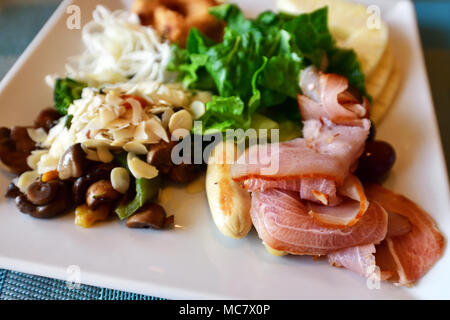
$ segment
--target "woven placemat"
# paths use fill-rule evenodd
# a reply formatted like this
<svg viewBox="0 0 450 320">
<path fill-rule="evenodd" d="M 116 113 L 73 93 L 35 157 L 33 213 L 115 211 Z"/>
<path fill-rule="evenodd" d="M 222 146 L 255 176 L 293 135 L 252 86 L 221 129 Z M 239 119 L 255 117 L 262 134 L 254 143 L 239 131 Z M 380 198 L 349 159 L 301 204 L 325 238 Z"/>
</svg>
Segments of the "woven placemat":
<svg viewBox="0 0 450 320">
<path fill-rule="evenodd" d="M 69 288 L 65 281 L 16 272 L 10 270 L 0 269 L 0 300 L 11 300 L 15 299 L 26 300 L 162 300 L 158 298 L 132 293 L 109 289 L 85 285 L 80 285 L 79 288 Z"/>
</svg>

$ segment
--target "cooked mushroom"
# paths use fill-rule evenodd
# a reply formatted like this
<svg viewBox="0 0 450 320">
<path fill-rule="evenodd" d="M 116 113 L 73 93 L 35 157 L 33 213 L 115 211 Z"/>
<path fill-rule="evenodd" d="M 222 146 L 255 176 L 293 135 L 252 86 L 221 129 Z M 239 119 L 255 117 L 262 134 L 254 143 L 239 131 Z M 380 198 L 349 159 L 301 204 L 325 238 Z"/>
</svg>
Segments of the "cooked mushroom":
<svg viewBox="0 0 450 320">
<path fill-rule="evenodd" d="M 34 123 L 36 128 L 42 128 L 46 130 L 47 132 L 52 128 L 55 123 L 61 116 L 57 110 L 53 108 L 46 108 L 39 113 Z"/>
<path fill-rule="evenodd" d="M 8 198 L 14 198 L 20 195 L 21 193 L 20 189 L 13 183 L 10 183 L 5 193 L 5 197 Z"/>
<path fill-rule="evenodd" d="M 13 173 L 20 174 L 30 169 L 27 163 L 27 158 L 35 147 L 35 143 L 31 140 L 25 127 L 14 127 L 11 129 L 3 127 L 0 130 L 0 159 L 5 166 Z"/>
<path fill-rule="evenodd" d="M 85 202 L 86 193 L 88 188 L 94 183 L 100 180 L 105 179 L 109 179 L 111 171 L 116 166 L 111 163 L 106 164 L 100 164 L 86 169 L 86 174 L 79 178 L 73 183 L 72 191 L 74 202 L 78 205 Z"/>
<path fill-rule="evenodd" d="M 59 174 L 59 179 L 64 180 L 71 178 L 77 178 L 81 176 L 83 172 L 84 163 L 85 161 L 86 155 L 80 143 L 78 143 L 68 148 L 60 159 L 58 165 L 57 170 Z"/>
<path fill-rule="evenodd" d="M 30 137 L 27 130 L 27 127 L 15 126 L 14 125 L 11 129 L 11 138 L 14 142 L 17 150 L 19 150 L 30 153 L 36 148 L 36 144 Z"/>
<path fill-rule="evenodd" d="M 59 180 L 58 185 L 58 190 L 52 201 L 44 205 L 34 205 L 28 198 L 25 194 L 21 194 L 15 198 L 15 202 L 20 211 L 24 213 L 27 213 L 36 218 L 50 218 L 58 215 L 64 213 L 67 209 L 71 207 L 71 200 L 69 194 L 69 189 L 65 183 Z"/>
<path fill-rule="evenodd" d="M 56 180 L 47 182 L 35 181 L 28 187 L 27 192 L 27 197 L 30 202 L 35 205 L 42 205 L 50 203 L 55 197 L 60 187 L 60 183 Z"/>
<path fill-rule="evenodd" d="M 164 209 L 159 205 L 155 203 L 149 203 L 144 206 L 137 212 L 128 218 L 126 223 L 127 227 L 132 228 L 146 228 L 153 227 L 151 228 L 161 229 L 163 228 L 172 222 L 173 224 L 173 216 L 166 218 L 166 213 Z"/>
<path fill-rule="evenodd" d="M 160 172 L 167 174 L 170 170 L 173 165 L 171 158 L 171 152 L 173 148 L 177 143 L 176 141 L 171 141 L 168 143 L 162 140 L 158 144 L 152 145 L 150 150 L 147 155 L 147 162 L 152 165 L 156 167 Z"/>
<path fill-rule="evenodd" d="M 5 127 L 1 127 L 0 130 L 0 143 L 2 143 L 6 140 L 10 138 L 11 134 L 11 130 L 10 129 Z"/>
<path fill-rule="evenodd" d="M 86 202 L 89 207 L 94 210 L 100 206 L 100 205 L 110 203 L 119 198 L 120 193 L 114 189 L 110 181 L 108 180 L 100 180 L 91 185 L 88 189 L 86 193 Z"/>
<path fill-rule="evenodd" d="M 168 175 L 171 180 L 178 183 L 187 183 L 192 181 L 199 175 L 200 171 L 200 166 L 199 166 L 193 164 L 189 164 L 181 163 L 180 165 L 176 165 L 171 168 Z"/>
</svg>

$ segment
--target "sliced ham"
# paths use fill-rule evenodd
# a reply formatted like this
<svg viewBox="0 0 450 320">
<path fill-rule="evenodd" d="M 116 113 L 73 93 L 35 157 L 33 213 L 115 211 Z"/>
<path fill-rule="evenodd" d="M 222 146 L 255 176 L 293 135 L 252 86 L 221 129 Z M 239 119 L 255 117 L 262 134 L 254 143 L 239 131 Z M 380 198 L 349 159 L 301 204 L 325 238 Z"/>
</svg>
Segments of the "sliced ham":
<svg viewBox="0 0 450 320">
<path fill-rule="evenodd" d="M 340 267 L 344 267 L 366 277 L 374 276 L 370 271 L 375 270 L 380 273 L 381 280 L 390 280 L 401 286 L 410 286 L 427 272 L 442 255 L 444 240 L 435 223 L 430 216 L 411 201 L 403 196 L 394 193 L 378 185 L 368 185 L 366 189 L 367 195 L 370 199 L 384 207 L 388 213 L 388 230 L 385 239 L 377 245 L 358 246 L 337 251 L 329 254 L 328 257 L 330 264 Z"/>
<path fill-rule="evenodd" d="M 369 102 L 365 97 L 361 98 L 352 92 L 349 88 L 348 80 L 343 76 L 335 74 L 325 74 L 319 71 L 313 66 L 311 66 L 302 71 L 300 79 L 300 85 L 303 94 L 298 95 L 298 103 L 303 120 L 317 119 L 326 118 L 337 124 L 341 124 L 356 125 L 360 123 L 360 119 L 367 117 L 369 109 Z"/>
<path fill-rule="evenodd" d="M 305 138 L 299 138 L 287 142 L 270 144 L 267 148 L 259 148 L 259 145 L 255 145 L 246 150 L 232 167 L 232 178 L 236 181 L 241 182 L 252 190 L 262 190 L 270 188 L 278 181 L 287 181 L 290 187 L 285 190 L 292 190 L 292 186 L 299 187 L 294 191 L 300 191 L 301 184 L 297 180 L 304 178 L 311 178 L 328 179 L 334 181 L 338 184 L 342 184 L 362 152 L 370 129 L 370 122 L 364 118 L 363 127 L 337 126 L 329 122 L 325 123 L 318 120 L 310 120 L 305 122 L 303 131 Z M 258 179 L 263 181 L 245 181 L 250 179 L 254 180 Z"/>
<path fill-rule="evenodd" d="M 409 286 L 422 277 L 437 261 L 442 255 L 444 244 L 444 239 L 432 217 L 410 200 L 403 196 L 395 193 L 375 184 L 366 187 L 366 194 L 371 201 L 375 201 L 385 208 L 388 212 L 402 216 L 408 219 L 411 226 L 411 231 L 400 235 L 392 235 L 387 237 L 381 246 L 377 246 L 376 260 L 382 271 L 393 272 L 393 277 L 390 279 L 400 285 Z M 397 225 L 395 229 L 398 232 L 400 225 L 405 225 L 397 220 Z"/>
<path fill-rule="evenodd" d="M 358 223 L 351 227 L 341 229 L 324 227 L 308 214 L 309 210 L 301 200 L 298 193 L 273 189 L 265 192 L 253 192 L 251 212 L 252 220 L 260 238 L 271 248 L 297 255 L 323 255 L 346 248 L 363 245 L 378 243 L 384 239 L 387 231 L 387 215 L 383 208 L 375 203 L 371 203 L 367 211 Z"/>
<path fill-rule="evenodd" d="M 370 244 L 366 245 L 348 248 L 332 253 L 328 254 L 328 259 L 330 264 L 336 267 L 343 267 L 361 275 L 361 276 L 369 278 L 370 277 L 377 276 L 377 268 L 374 254 L 376 250 L 374 244 Z"/>
</svg>

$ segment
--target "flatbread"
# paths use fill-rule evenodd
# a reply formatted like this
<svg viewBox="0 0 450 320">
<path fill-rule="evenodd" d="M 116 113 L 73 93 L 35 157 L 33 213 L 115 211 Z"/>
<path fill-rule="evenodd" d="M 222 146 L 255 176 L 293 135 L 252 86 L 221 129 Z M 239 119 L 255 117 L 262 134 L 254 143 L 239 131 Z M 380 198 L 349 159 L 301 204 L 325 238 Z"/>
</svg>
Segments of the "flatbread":
<svg viewBox="0 0 450 320">
<path fill-rule="evenodd" d="M 401 70 L 395 65 L 380 95 L 375 99 L 374 99 L 370 113 L 370 118 L 375 124 L 379 124 L 386 114 L 392 104 L 393 103 L 400 85 L 401 79 Z"/>
<path fill-rule="evenodd" d="M 387 45 L 385 52 L 382 57 L 380 61 L 372 73 L 366 79 L 366 86 L 367 92 L 371 95 L 373 99 L 377 99 L 381 95 L 382 91 L 386 84 L 392 72 L 394 65 L 394 59 L 390 45 Z"/>
</svg>

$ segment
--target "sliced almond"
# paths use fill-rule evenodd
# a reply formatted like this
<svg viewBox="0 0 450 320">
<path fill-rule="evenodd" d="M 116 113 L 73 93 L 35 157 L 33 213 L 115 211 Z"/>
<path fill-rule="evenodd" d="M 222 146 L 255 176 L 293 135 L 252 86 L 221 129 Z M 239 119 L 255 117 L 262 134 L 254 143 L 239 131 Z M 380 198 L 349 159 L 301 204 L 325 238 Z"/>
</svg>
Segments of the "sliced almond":
<svg viewBox="0 0 450 320">
<path fill-rule="evenodd" d="M 43 128 L 33 129 L 35 128 L 27 128 L 27 132 L 29 136 L 34 142 L 39 143 L 43 143 L 47 138 L 47 134 Z"/>
<path fill-rule="evenodd" d="M 87 148 L 92 148 L 105 147 L 109 145 L 104 141 L 99 140 L 95 139 L 90 139 L 83 142 L 83 146 Z"/>
<path fill-rule="evenodd" d="M 27 157 L 27 163 L 30 168 L 34 170 L 36 170 L 38 166 L 38 164 L 42 156 L 48 153 L 48 150 L 34 150 L 36 151 L 32 151 L 31 155 Z"/>
<path fill-rule="evenodd" d="M 96 150 L 88 149 L 86 148 L 85 150 L 86 154 L 86 158 L 89 160 L 95 161 L 99 162 L 100 160 L 98 154 Z"/>
<path fill-rule="evenodd" d="M 123 194 L 125 194 L 129 188 L 130 182 L 129 172 L 125 168 L 119 167 L 112 169 L 110 177 L 111 181 L 111 183 L 114 189 L 119 192 Z"/>
<path fill-rule="evenodd" d="M 196 100 L 191 103 L 190 108 L 193 114 L 195 119 L 198 119 L 205 113 L 206 109 L 205 105 L 202 101 Z"/>
<path fill-rule="evenodd" d="M 166 131 L 160 122 L 159 122 L 153 118 L 146 121 L 146 126 L 147 130 L 153 133 L 157 136 L 159 137 L 166 142 L 169 142 L 169 139 Z"/>
<path fill-rule="evenodd" d="M 97 148 L 97 152 L 99 160 L 104 163 L 109 163 L 113 161 L 114 157 L 107 147 L 103 146 L 101 146 Z"/>
<path fill-rule="evenodd" d="M 128 153 L 127 158 L 127 163 L 130 170 L 134 177 L 138 179 L 143 178 L 150 179 L 154 178 L 158 175 L 158 171 L 157 168 L 143 161 L 137 157 L 132 153 Z"/>
<path fill-rule="evenodd" d="M 193 119 L 191 115 L 188 111 L 184 110 L 180 110 L 172 115 L 169 121 L 168 127 L 171 134 L 174 135 L 174 132 L 179 129 L 185 129 L 182 131 L 189 131 L 192 129 L 193 123 Z"/>
<path fill-rule="evenodd" d="M 169 121 L 171 117 L 174 113 L 173 109 L 171 108 L 170 108 L 165 111 L 164 112 L 161 117 L 161 124 L 166 130 L 168 127 Z"/>
<path fill-rule="evenodd" d="M 141 143 L 133 141 L 126 143 L 123 147 L 124 150 L 135 154 L 147 154 L 148 151 L 146 147 Z"/>
</svg>

